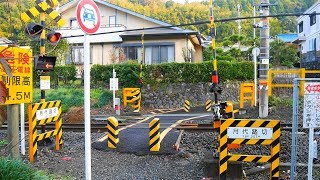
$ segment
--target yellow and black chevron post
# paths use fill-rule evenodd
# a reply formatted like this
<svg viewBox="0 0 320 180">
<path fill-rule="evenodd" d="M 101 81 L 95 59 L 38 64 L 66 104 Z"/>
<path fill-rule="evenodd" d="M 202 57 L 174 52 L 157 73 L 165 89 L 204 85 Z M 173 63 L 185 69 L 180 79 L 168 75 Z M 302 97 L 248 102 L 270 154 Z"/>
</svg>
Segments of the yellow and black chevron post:
<svg viewBox="0 0 320 180">
<path fill-rule="evenodd" d="M 134 98 L 131 99 L 132 105 L 133 109 L 134 107 L 134 112 L 139 112 L 141 107 L 141 93 L 140 88 L 135 90 L 134 90 L 130 93 L 132 93 L 132 97 Z"/>
<path fill-rule="evenodd" d="M 233 161 L 256 162 L 264 163 L 268 162 L 271 163 L 270 174 L 270 180 L 279 179 L 279 170 L 280 160 L 279 156 L 280 150 L 280 120 L 246 120 L 248 119 L 239 120 L 229 119 L 225 120 L 221 120 L 219 146 L 220 150 L 219 159 L 219 172 L 220 180 L 226 180 L 227 164 L 228 161 Z M 235 155 L 228 153 L 228 144 L 232 144 L 263 145 L 269 145 L 271 149 L 270 155 L 243 155 L 239 154 Z M 230 134 L 236 134 L 236 137 L 242 137 L 240 138 L 231 138 L 234 137 Z"/>
<path fill-rule="evenodd" d="M 190 101 L 186 100 L 184 102 L 184 108 L 185 112 L 189 112 L 190 110 L 190 103 L 191 105 Z"/>
<path fill-rule="evenodd" d="M 152 120 L 149 124 L 149 147 L 150 151 L 159 151 L 160 147 L 160 122 L 159 118 L 156 118 Z"/>
<path fill-rule="evenodd" d="M 37 146 L 38 146 L 37 142 L 53 136 L 55 136 L 55 146 L 56 150 L 60 150 L 62 143 L 63 143 L 62 138 L 62 129 L 61 106 L 61 102 L 60 100 L 58 101 L 52 101 L 30 104 L 29 104 L 28 108 L 29 114 L 28 112 L 29 119 L 28 124 L 29 122 L 29 158 L 30 162 L 34 161 L 36 157 L 35 156 L 37 152 Z M 38 135 L 36 126 L 48 124 L 52 122 L 55 122 L 55 128 L 54 130 L 39 134 Z"/>
<path fill-rule="evenodd" d="M 108 143 L 107 143 L 109 148 L 115 149 L 116 148 L 119 141 L 119 136 L 118 138 L 119 133 L 118 126 L 118 120 L 114 117 L 109 117 L 107 121 L 107 126 L 108 132 L 107 137 L 108 135 Z"/>
<path fill-rule="evenodd" d="M 207 100 L 206 103 L 206 111 L 211 111 L 212 107 L 212 100 Z"/>
</svg>

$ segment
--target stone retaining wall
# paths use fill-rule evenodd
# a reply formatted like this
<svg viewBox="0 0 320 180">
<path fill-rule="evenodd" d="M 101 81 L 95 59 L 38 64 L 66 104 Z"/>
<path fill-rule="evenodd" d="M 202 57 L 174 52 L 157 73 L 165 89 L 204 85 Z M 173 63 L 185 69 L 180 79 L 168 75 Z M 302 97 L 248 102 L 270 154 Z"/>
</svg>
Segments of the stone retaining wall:
<svg viewBox="0 0 320 180">
<path fill-rule="evenodd" d="M 154 108 L 176 108 L 183 107 L 184 100 L 188 100 L 191 102 L 191 106 L 196 106 L 201 105 L 205 106 L 205 102 L 210 99 L 214 100 L 213 93 L 209 92 L 211 83 L 200 83 L 190 84 L 182 83 L 180 84 L 174 84 L 164 85 L 158 88 L 154 89 L 147 85 L 143 87 L 142 91 L 143 97 L 142 95 L 143 106 Z M 226 83 L 220 83 L 219 85 L 223 91 L 219 97 L 219 101 L 228 101 L 239 102 L 240 82 L 228 82 Z M 280 97 L 292 97 L 292 88 L 280 88 L 273 90 L 273 95 Z"/>
</svg>

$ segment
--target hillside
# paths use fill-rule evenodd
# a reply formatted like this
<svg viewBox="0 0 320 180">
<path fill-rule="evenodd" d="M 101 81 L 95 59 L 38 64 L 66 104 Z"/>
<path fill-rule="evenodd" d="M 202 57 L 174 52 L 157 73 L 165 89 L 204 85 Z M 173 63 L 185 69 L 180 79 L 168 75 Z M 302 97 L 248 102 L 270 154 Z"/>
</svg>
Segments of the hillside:
<svg viewBox="0 0 320 180">
<path fill-rule="evenodd" d="M 195 2 L 182 4 L 176 3 L 172 0 L 106 0 L 106 1 L 157 19 L 173 24 L 178 24 L 191 23 L 204 20 L 209 20 L 209 0 L 204 0 L 201 2 Z M 6 37 L 12 40 L 21 40 L 25 39 L 24 30 L 25 23 L 21 22 L 19 15 L 34 5 L 34 0 L 11 0 L 9 1 L 0 3 L 0 37 Z M 214 0 L 214 14 L 216 19 L 235 17 L 237 17 L 237 4 L 241 3 L 241 16 L 252 16 L 253 8 L 252 4 L 253 0 Z M 270 14 L 289 13 L 295 13 L 304 11 L 313 4 L 317 0 L 270 0 L 271 4 L 277 1 L 277 6 L 272 6 Z M 282 17 L 278 18 L 270 18 L 271 30 L 271 36 L 281 33 L 292 33 L 296 31 L 296 17 Z M 224 38 L 236 33 L 238 30 L 236 21 L 232 22 L 224 23 L 217 23 L 217 40 L 220 41 Z M 248 37 L 252 36 L 252 20 L 242 20 L 241 25 L 242 29 L 241 34 Z M 183 27 L 190 29 L 200 31 L 202 34 L 209 35 L 209 23 L 197 26 L 193 26 Z M 60 0 L 61 4 L 68 2 L 68 0 Z M 261 0 L 254 0 L 258 3 Z M 52 22 L 49 22 L 49 25 L 53 25 Z"/>
<path fill-rule="evenodd" d="M 195 2 L 182 4 L 176 3 L 172 0 L 105 0 L 111 3 L 121 6 L 151 17 L 173 24 L 177 24 L 190 23 L 202 20 L 209 20 L 209 0 L 205 0 L 201 2 Z M 216 19 L 235 17 L 237 17 L 237 4 L 241 3 L 241 16 L 253 16 L 253 8 L 252 4 L 253 0 L 214 0 L 214 14 Z M 305 11 L 309 7 L 318 0 L 308 0 L 310 1 L 300 0 L 270 0 L 270 3 L 274 3 L 277 1 L 277 6 L 270 7 L 270 14 L 291 13 L 296 13 Z M 278 18 L 270 18 L 271 30 L 271 36 L 281 33 L 294 33 L 296 30 L 296 17 L 282 17 Z M 219 40 L 238 32 L 238 26 L 236 22 L 230 22 L 228 23 L 221 23 L 217 24 L 217 39 Z M 252 20 L 243 20 L 241 23 L 242 29 L 240 34 L 251 36 L 252 34 Z M 204 34 L 209 34 L 209 25 L 201 25 L 199 26 L 190 26 L 185 28 L 197 30 Z M 260 3 L 260 0 L 256 0 L 256 3 Z"/>
</svg>

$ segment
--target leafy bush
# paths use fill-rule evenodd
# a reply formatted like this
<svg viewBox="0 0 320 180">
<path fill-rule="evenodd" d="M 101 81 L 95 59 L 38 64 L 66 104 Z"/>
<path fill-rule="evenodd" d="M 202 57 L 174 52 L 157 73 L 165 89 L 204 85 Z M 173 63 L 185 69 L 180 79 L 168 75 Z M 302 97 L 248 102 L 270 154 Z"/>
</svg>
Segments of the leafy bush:
<svg viewBox="0 0 320 180">
<path fill-rule="evenodd" d="M 94 108 L 100 108 L 105 105 L 109 103 L 113 97 L 112 93 L 108 91 L 106 91 L 102 92 L 102 93 L 98 99 L 98 101 L 94 104 L 91 106 Z"/>
<path fill-rule="evenodd" d="M 46 101 L 50 101 L 61 100 L 62 110 L 62 112 L 66 112 L 68 111 L 70 107 L 79 107 L 84 105 L 84 92 L 83 88 L 60 88 L 58 89 L 54 89 L 46 90 Z M 90 95 L 92 100 L 98 99 L 97 105 L 94 104 L 94 107 L 100 107 L 104 105 L 109 103 L 109 102 L 112 98 L 112 93 L 108 90 L 96 89 L 92 89 Z M 34 100 L 33 98 L 33 102 L 40 102 L 40 94 L 41 94 L 39 89 L 35 89 L 33 94 Z"/>
<path fill-rule="evenodd" d="M 142 71 L 144 84 L 148 84 L 152 85 L 160 83 L 186 83 L 207 82 L 211 82 L 211 74 L 213 67 L 212 62 L 207 61 L 203 63 L 165 63 L 153 65 L 144 65 Z M 91 76 L 92 84 L 99 86 L 106 86 L 109 82 L 109 80 L 112 76 L 112 69 L 115 68 L 119 82 L 119 87 L 139 87 L 139 82 L 138 84 L 140 70 L 140 66 L 137 64 L 118 64 L 116 65 L 96 65 L 92 66 L 91 72 Z M 254 72 L 253 69 L 253 64 L 250 62 L 240 62 L 218 61 L 218 72 L 221 80 L 240 80 L 238 81 L 252 80 Z"/>
<path fill-rule="evenodd" d="M 284 106 L 288 107 L 292 107 L 293 103 L 292 99 L 288 98 L 284 98 L 276 97 L 271 96 L 269 99 L 269 103 L 267 103 L 271 106 L 280 107 L 284 107 Z"/>
<path fill-rule="evenodd" d="M 50 78 L 51 83 L 53 86 L 57 86 L 59 83 L 59 81 L 61 81 L 65 84 L 70 84 L 68 83 L 73 82 L 76 80 L 76 76 L 77 72 L 75 65 L 68 65 L 64 66 L 55 66 L 55 67 L 54 71 L 49 71 L 51 72 L 47 73 Z M 33 74 L 33 82 L 35 87 L 39 87 L 40 85 L 40 74 L 36 71 L 34 71 Z"/>
<path fill-rule="evenodd" d="M 40 180 L 45 180 L 50 178 L 48 177 L 40 172 L 41 171 L 37 171 L 27 164 L 24 163 L 20 160 L 16 160 L 8 158 L 0 158 L 0 179 L 15 180 Z"/>
</svg>

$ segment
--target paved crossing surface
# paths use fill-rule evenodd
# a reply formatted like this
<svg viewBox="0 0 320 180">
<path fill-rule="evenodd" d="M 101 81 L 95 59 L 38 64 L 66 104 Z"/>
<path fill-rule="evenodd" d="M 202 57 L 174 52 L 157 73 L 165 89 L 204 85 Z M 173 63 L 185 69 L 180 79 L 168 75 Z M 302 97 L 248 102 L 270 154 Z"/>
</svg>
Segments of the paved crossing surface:
<svg viewBox="0 0 320 180">
<path fill-rule="evenodd" d="M 97 141 L 92 143 L 92 147 L 99 150 L 108 151 L 116 151 L 124 153 L 132 153 L 137 155 L 158 154 L 174 154 L 178 152 L 172 148 L 176 142 L 178 138 L 180 131 L 173 128 L 186 121 L 194 120 L 209 120 L 212 118 L 212 114 L 209 112 L 196 113 L 194 112 L 186 113 L 182 111 L 175 111 L 167 114 L 163 114 L 163 112 L 153 115 L 152 114 L 148 115 L 143 119 L 138 121 L 134 124 L 127 126 L 119 128 L 119 142 L 116 149 L 111 149 L 107 147 L 107 139 L 106 135 L 102 137 Z M 149 147 L 149 122 L 155 118 L 159 118 L 160 122 L 160 148 L 159 152 L 150 152 Z"/>
</svg>

